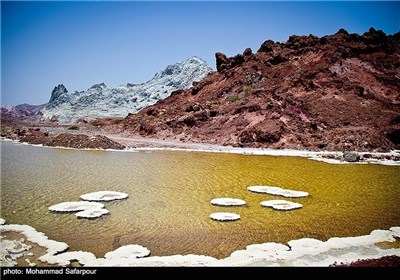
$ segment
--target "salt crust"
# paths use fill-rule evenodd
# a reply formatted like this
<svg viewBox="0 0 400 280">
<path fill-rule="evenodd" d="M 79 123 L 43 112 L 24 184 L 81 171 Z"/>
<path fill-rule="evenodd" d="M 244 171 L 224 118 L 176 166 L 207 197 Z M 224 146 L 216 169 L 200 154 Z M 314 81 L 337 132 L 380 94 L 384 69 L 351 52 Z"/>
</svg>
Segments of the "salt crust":
<svg viewBox="0 0 400 280">
<path fill-rule="evenodd" d="M 109 210 L 103 209 L 104 205 L 104 204 L 96 202 L 80 201 L 76 201 L 74 202 L 63 202 L 49 207 L 49 210 L 56 212 L 77 212 L 75 215 L 80 218 L 86 218 L 90 219 L 97 218 L 105 214 L 109 214 Z"/>
<path fill-rule="evenodd" d="M 284 211 L 297 209 L 303 207 L 303 205 L 302 204 L 284 200 L 267 200 L 269 201 L 264 201 L 260 203 L 261 206 L 266 207 L 270 207 L 276 210 L 282 210 Z"/>
<path fill-rule="evenodd" d="M 250 191 L 258 193 L 266 193 L 268 194 L 282 196 L 292 198 L 297 198 L 306 197 L 310 194 L 309 193 L 302 191 L 289 190 L 274 186 L 249 186 L 247 189 Z"/>
<path fill-rule="evenodd" d="M 98 191 L 96 192 L 88 193 L 80 196 L 82 200 L 91 201 L 108 201 L 124 199 L 128 197 L 128 194 L 122 192 L 110 191 Z"/>
<path fill-rule="evenodd" d="M 211 204 L 219 206 L 241 206 L 246 204 L 246 201 L 240 199 L 234 198 L 217 198 L 212 200 L 211 199 Z"/>
<path fill-rule="evenodd" d="M 211 219 L 219 221 L 234 221 L 240 219 L 240 215 L 234 213 L 224 212 L 215 212 L 217 213 L 212 213 L 210 216 Z"/>
<path fill-rule="evenodd" d="M 0 225 L 0 232 L 15 231 L 25 235 L 26 239 L 43 247 L 47 248 L 47 253 L 38 259 L 42 261 L 63 266 L 69 265 L 71 261 L 76 260 L 82 265 L 87 266 L 328 266 L 334 263 L 349 263 L 359 259 L 378 258 L 393 255 L 400 256 L 400 248 L 383 249 L 375 245 L 380 242 L 396 242 L 395 237 L 400 237 L 400 227 L 392 227 L 388 230 L 374 230 L 368 235 L 353 237 L 334 237 L 325 241 L 309 238 L 305 238 L 289 241 L 288 245 L 271 242 L 260 244 L 248 245 L 245 250 L 239 250 L 232 253 L 229 257 L 222 259 L 199 255 L 188 255 L 158 256 L 137 258 L 138 253 L 146 249 L 140 245 L 124 246 L 106 254 L 104 258 L 98 258 L 90 252 L 75 251 L 61 253 L 68 248 L 67 244 L 47 239 L 45 235 L 26 225 Z M 1 240 L 1 245 L 6 244 L 5 240 Z"/>
</svg>

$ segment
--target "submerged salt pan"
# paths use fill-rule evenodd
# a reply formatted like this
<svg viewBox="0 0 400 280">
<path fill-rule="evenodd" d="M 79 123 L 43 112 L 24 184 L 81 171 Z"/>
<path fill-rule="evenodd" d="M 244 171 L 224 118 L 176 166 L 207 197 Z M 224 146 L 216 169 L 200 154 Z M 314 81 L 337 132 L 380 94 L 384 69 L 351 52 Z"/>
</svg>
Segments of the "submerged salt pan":
<svg viewBox="0 0 400 280">
<path fill-rule="evenodd" d="M 103 208 L 104 204 L 96 202 L 75 201 L 71 202 L 63 202 L 49 207 L 49 210 L 57 212 L 74 212 L 88 210 L 95 208 Z"/>
<path fill-rule="evenodd" d="M 145 257 L 150 255 L 150 251 L 146 248 L 140 245 L 133 244 L 129 245 L 123 246 L 113 251 L 106 253 L 105 256 L 106 259 L 132 259 Z"/>
<path fill-rule="evenodd" d="M 302 204 L 284 200 L 270 200 L 266 201 L 260 202 L 261 206 L 268 207 L 270 207 L 277 210 L 290 210 L 297 209 L 303 207 L 303 205 Z"/>
<path fill-rule="evenodd" d="M 217 213 L 212 213 L 210 216 L 210 218 L 218 221 L 234 221 L 240 219 L 240 215 L 234 213 L 224 212 L 215 212 Z"/>
<path fill-rule="evenodd" d="M 90 209 L 82 211 L 81 211 L 75 214 L 77 217 L 84 218 L 97 218 L 105 214 L 107 214 L 110 212 L 106 209 L 102 208 L 92 208 L 94 209 Z"/>
<path fill-rule="evenodd" d="M 284 189 L 279 187 L 271 186 L 249 186 L 247 189 L 250 191 L 258 193 L 266 193 L 268 194 L 281 196 L 295 198 L 306 197 L 310 194 L 308 192 L 291 190 Z"/>
<path fill-rule="evenodd" d="M 91 201 L 108 201 L 124 199 L 128 197 L 128 194 L 122 192 L 110 191 L 100 191 L 96 192 L 88 193 L 80 196 L 82 200 Z"/>
<path fill-rule="evenodd" d="M 75 202 L 65 202 L 54 205 L 49 207 L 49 210 L 56 212 L 79 212 L 75 214 L 77 217 L 84 218 L 96 218 L 108 213 L 110 212 L 104 208 L 103 210 L 104 204 L 96 202 L 78 201 Z"/>
<path fill-rule="evenodd" d="M 246 204 L 246 201 L 240 199 L 232 198 L 217 198 L 212 200 L 211 199 L 211 204 L 221 206 L 241 206 Z"/>
</svg>

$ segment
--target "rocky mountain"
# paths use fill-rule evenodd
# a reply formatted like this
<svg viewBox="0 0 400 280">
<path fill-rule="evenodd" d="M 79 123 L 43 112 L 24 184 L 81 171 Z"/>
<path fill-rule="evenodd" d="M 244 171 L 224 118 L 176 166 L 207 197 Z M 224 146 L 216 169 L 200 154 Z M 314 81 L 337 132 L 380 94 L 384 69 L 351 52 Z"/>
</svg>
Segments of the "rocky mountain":
<svg viewBox="0 0 400 280">
<path fill-rule="evenodd" d="M 6 120 L 4 119 L 13 120 L 24 120 L 33 118 L 38 112 L 44 108 L 46 104 L 40 105 L 36 105 L 22 104 L 15 106 L 14 106 L 7 104 L 8 105 L 1 106 L 0 109 L 1 119 Z"/>
<path fill-rule="evenodd" d="M 41 112 L 42 115 L 41 120 L 52 120 L 61 123 L 71 123 L 81 120 L 88 120 L 97 118 L 114 117 L 124 117 L 129 113 L 135 112 L 164 98 L 170 95 L 172 91 L 190 87 L 193 82 L 200 80 L 209 74 L 212 70 L 206 62 L 197 57 L 193 57 L 182 62 L 167 66 L 164 70 L 159 71 L 152 79 L 145 83 L 139 84 L 132 84 L 128 83 L 126 86 L 112 87 L 108 87 L 103 83 L 94 85 L 85 91 L 69 93 L 64 85 L 58 85 L 53 90 L 48 104 Z"/>
<path fill-rule="evenodd" d="M 388 36 L 382 31 L 372 28 L 362 35 L 351 34 L 342 29 L 335 34 L 322 37 L 310 36 L 290 36 L 286 42 L 265 41 L 254 54 L 251 49 L 246 49 L 243 53 L 230 58 L 221 53 L 216 53 L 217 72 L 213 73 L 197 83 L 190 89 L 174 91 L 169 97 L 126 117 L 117 127 L 128 134 L 165 139 L 178 139 L 186 141 L 203 142 L 237 146 L 306 149 L 380 151 L 400 148 L 400 33 Z"/>
</svg>

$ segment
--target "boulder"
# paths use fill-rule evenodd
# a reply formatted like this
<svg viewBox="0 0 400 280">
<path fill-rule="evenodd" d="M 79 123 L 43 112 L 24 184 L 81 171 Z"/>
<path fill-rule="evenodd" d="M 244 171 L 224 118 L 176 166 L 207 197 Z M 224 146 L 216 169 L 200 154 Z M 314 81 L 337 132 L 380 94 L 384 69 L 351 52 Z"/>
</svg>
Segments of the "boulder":
<svg viewBox="0 0 400 280">
<path fill-rule="evenodd" d="M 244 58 L 245 57 L 250 56 L 254 53 L 252 53 L 252 49 L 250 48 L 246 48 L 243 53 Z"/>
<path fill-rule="evenodd" d="M 264 143 L 274 143 L 279 141 L 282 135 L 283 128 L 279 123 L 273 120 L 267 120 L 247 129 L 242 132 L 239 137 L 242 144 L 255 142 Z"/>
<path fill-rule="evenodd" d="M 220 52 L 218 52 L 215 54 L 216 60 L 216 67 L 218 72 L 220 72 L 228 68 L 231 62 L 229 58 L 224 54 Z"/>
<path fill-rule="evenodd" d="M 275 42 L 271 40 L 268 40 L 263 43 L 262 44 L 258 51 L 259 52 L 263 52 L 268 53 L 272 51 L 275 45 Z"/>
<path fill-rule="evenodd" d="M 360 159 L 360 157 L 358 153 L 353 151 L 346 151 L 343 153 L 343 157 L 344 161 L 349 162 L 358 162 Z"/>
</svg>

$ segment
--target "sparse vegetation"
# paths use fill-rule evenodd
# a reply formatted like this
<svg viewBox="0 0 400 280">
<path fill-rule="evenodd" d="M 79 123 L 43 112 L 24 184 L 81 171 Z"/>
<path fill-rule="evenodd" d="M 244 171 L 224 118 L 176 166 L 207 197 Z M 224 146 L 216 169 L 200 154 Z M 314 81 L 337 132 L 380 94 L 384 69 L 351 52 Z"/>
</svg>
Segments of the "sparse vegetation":
<svg viewBox="0 0 400 280">
<path fill-rule="evenodd" d="M 250 86 L 245 86 L 243 89 L 243 91 L 246 95 L 251 93 L 252 89 Z"/>
<path fill-rule="evenodd" d="M 230 96 L 229 98 L 228 96 L 228 101 L 231 102 L 235 102 L 240 100 L 246 97 L 248 93 L 245 91 L 240 92 L 239 94 Z M 250 90 L 251 92 L 251 87 Z"/>
<path fill-rule="evenodd" d="M 79 130 L 79 126 L 75 125 L 72 125 L 66 129 L 70 130 Z"/>
<path fill-rule="evenodd" d="M 116 125 L 120 124 L 122 121 L 122 119 L 116 119 L 111 122 L 115 125 Z"/>
</svg>

